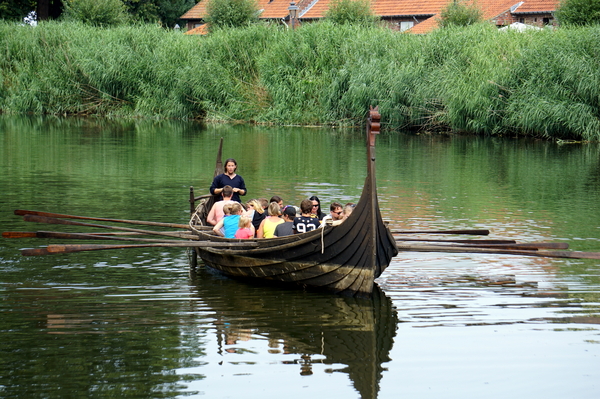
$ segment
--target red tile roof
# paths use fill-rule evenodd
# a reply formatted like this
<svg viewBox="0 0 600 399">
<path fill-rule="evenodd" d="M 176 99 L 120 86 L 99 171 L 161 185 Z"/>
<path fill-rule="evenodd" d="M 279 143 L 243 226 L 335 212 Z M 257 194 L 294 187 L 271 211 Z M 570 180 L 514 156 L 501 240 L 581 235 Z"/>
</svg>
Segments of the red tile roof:
<svg viewBox="0 0 600 399">
<path fill-rule="evenodd" d="M 522 5 L 518 7 L 515 11 L 515 13 L 537 13 L 555 11 L 558 7 L 560 3 L 560 0 L 531 0 L 529 1 L 524 1 Z"/>
<path fill-rule="evenodd" d="M 482 12 L 482 16 L 484 20 L 490 20 L 506 12 L 513 11 L 524 13 L 545 12 L 551 12 L 555 10 L 560 0 L 527 0 L 523 1 L 513 0 L 474 0 L 474 1 Z M 445 6 L 442 6 L 437 10 L 436 15 L 416 25 L 408 31 L 412 33 L 426 33 L 436 28 L 438 24 L 439 14 Z M 454 0 L 447 0 L 446 3 L 447 4 Z M 431 0 L 432 3 L 439 1 L 437 0 Z M 473 1 L 468 1 L 468 3 L 472 3 Z M 383 0 L 390 1 L 392 0 Z"/>
<path fill-rule="evenodd" d="M 206 8 L 207 0 L 202 0 L 199 2 L 193 7 L 189 10 L 183 15 L 179 18 L 186 20 L 193 19 L 201 19 L 205 17 L 206 15 Z"/>
<path fill-rule="evenodd" d="M 289 14 L 288 8 L 290 5 L 290 0 L 258 0 L 257 4 L 259 10 L 261 10 L 259 17 L 266 19 L 279 19 L 287 17 Z M 180 18 L 183 19 L 203 19 L 206 15 L 206 5 L 209 0 L 202 0 L 193 7 Z M 302 9 L 306 6 L 302 4 L 307 1 L 297 1 L 296 4 Z"/>
<path fill-rule="evenodd" d="M 452 0 L 371 0 L 371 9 L 375 15 L 383 17 L 425 17 L 430 16 L 430 18 L 414 26 L 410 31 L 414 33 L 424 33 L 436 28 L 439 14 Z M 468 0 L 469 3 L 475 2 L 482 11 L 484 20 L 490 20 L 512 9 L 517 13 L 533 13 L 550 12 L 555 10 L 561 0 Z M 258 0 L 258 7 L 261 11 L 260 19 L 285 19 L 289 14 L 288 8 L 290 4 L 290 0 Z M 316 19 L 323 18 L 332 0 L 300 0 L 296 2 L 300 10 L 299 19 Z M 206 15 L 206 4 L 209 0 L 202 0 L 180 18 L 185 19 L 203 19 Z"/>
<path fill-rule="evenodd" d="M 188 30 L 185 34 L 190 35 L 204 35 L 208 34 L 208 28 L 207 24 L 204 24 L 202 25 L 192 29 Z"/>
</svg>

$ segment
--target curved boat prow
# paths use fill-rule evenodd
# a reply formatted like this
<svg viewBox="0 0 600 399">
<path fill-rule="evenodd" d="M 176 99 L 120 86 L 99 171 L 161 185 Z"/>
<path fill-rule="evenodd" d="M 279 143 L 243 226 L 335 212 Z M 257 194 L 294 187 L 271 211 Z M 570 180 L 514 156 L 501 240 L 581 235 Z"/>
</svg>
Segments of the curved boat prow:
<svg viewBox="0 0 600 399">
<path fill-rule="evenodd" d="M 197 253 L 203 260 L 205 264 L 231 277 L 259 279 L 282 284 L 292 284 L 306 288 L 329 291 L 349 296 L 370 296 L 374 286 L 374 281 L 383 271 L 398 252 L 395 240 L 382 219 L 377 198 L 375 172 L 375 138 L 380 129 L 380 115 L 377 107 L 370 109 L 367 124 L 367 174 L 361 196 L 351 215 L 341 224 L 290 236 L 266 239 L 235 240 L 215 236 L 203 230 L 196 231 L 201 240 L 216 242 L 254 243 L 254 246 L 225 248 L 208 247 L 196 248 Z"/>
</svg>

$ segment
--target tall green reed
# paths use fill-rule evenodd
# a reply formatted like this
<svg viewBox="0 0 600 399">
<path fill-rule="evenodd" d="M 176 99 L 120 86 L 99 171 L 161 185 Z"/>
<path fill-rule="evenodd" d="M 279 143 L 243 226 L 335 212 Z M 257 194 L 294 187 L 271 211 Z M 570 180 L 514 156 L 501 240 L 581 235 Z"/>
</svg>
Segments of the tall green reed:
<svg viewBox="0 0 600 399">
<path fill-rule="evenodd" d="M 427 35 L 416 35 L 394 32 L 385 28 L 330 24 L 326 22 L 303 25 L 293 31 L 277 24 L 256 24 L 247 28 L 216 31 L 205 37 L 185 35 L 146 25 L 101 29 L 73 23 L 42 23 L 34 28 L 0 22 L 0 109 L 5 112 L 118 115 L 127 117 L 200 118 L 211 120 L 291 124 L 361 125 L 369 105 L 379 105 L 387 129 L 401 129 L 462 132 L 487 135 L 508 135 L 523 134 L 542 137 L 596 140 L 600 139 L 600 28 L 594 27 L 534 32 L 499 32 L 488 24 L 438 30 Z"/>
</svg>

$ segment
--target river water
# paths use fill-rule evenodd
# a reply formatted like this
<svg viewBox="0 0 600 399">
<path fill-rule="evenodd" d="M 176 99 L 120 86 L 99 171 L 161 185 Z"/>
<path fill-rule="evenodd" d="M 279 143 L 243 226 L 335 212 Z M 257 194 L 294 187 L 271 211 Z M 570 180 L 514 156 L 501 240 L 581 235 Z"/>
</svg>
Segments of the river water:
<svg viewBox="0 0 600 399">
<path fill-rule="evenodd" d="M 1 239 L 0 250 L 0 398 L 130 397 L 285 398 L 330 397 L 358 398 L 441 397 L 482 398 L 596 398 L 600 396 L 600 261 L 499 255 L 402 252 L 379 279 L 373 300 L 359 300 L 232 281 L 202 267 L 190 272 L 188 253 L 182 249 L 155 248 L 100 251 L 42 257 L 21 257 L 19 250 L 58 242 L 44 239 Z M 247 198 L 281 195 L 286 203 L 296 204 L 314 193 L 326 207 L 331 201 L 356 202 L 366 173 L 363 130 L 344 130 L 201 125 L 193 122 L 101 120 L 0 116 L 0 226 L 2 231 L 91 231 L 87 228 L 26 223 L 12 213 L 19 208 L 88 216 L 186 223 L 189 216 L 189 185 L 202 195 L 210 185 L 219 137 L 225 137 L 224 157 L 235 157 L 249 190 Z M 598 144 L 559 144 L 527 139 L 421 136 L 383 133 L 377 143 L 378 190 L 382 213 L 393 228 L 416 229 L 490 228 L 490 238 L 563 242 L 578 250 L 600 251 L 600 148 Z"/>
</svg>

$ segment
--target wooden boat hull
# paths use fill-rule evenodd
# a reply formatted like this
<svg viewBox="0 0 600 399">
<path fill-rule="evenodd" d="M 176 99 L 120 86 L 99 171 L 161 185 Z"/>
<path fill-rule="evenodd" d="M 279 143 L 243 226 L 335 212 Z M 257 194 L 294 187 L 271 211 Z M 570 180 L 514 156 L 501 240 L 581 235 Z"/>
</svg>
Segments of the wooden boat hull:
<svg viewBox="0 0 600 399">
<path fill-rule="evenodd" d="M 254 239 L 249 241 L 258 243 L 259 247 L 251 248 L 237 247 L 233 249 L 224 249 L 203 247 L 195 249 L 206 265 L 232 277 L 241 278 L 258 278 L 274 282 L 291 284 L 353 296 L 369 296 L 373 289 L 374 281 L 383 271 L 398 252 L 395 240 L 381 217 L 376 193 L 375 176 L 374 136 L 378 131 L 378 113 L 372 109 L 367 129 L 368 134 L 367 147 L 367 175 L 361 197 L 353 211 L 346 221 L 336 226 L 329 226 L 309 232 L 285 237 L 266 239 Z M 215 236 L 198 229 L 199 239 L 217 242 L 244 242 L 244 240 L 233 240 Z M 377 118 L 376 131 L 373 127 L 373 118 Z"/>
</svg>

